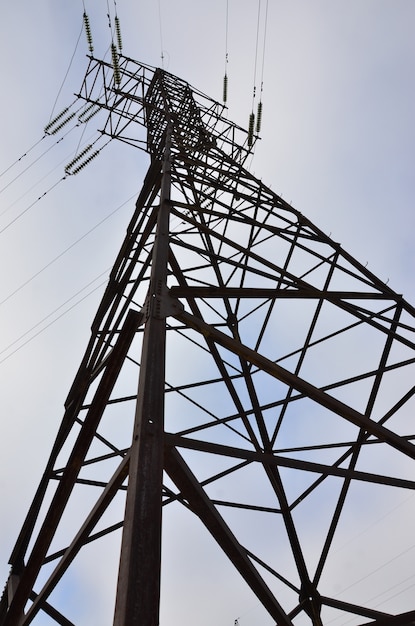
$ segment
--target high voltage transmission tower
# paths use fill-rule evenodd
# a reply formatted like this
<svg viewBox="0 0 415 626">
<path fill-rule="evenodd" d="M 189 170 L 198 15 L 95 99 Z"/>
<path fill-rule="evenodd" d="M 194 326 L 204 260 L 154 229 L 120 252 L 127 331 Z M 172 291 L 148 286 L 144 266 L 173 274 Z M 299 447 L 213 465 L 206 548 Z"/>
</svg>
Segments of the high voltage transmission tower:
<svg viewBox="0 0 415 626">
<path fill-rule="evenodd" d="M 42 478 L 10 558 L 11 572 L 0 605 L 1 626 L 42 624 L 42 615 L 63 626 L 77 623 L 77 607 L 65 600 L 65 581 L 82 558 L 93 559 L 95 568 L 107 568 L 107 542 L 122 542 L 114 578 L 115 626 L 157 626 L 159 619 L 162 524 L 177 506 L 197 517 L 274 623 L 279 625 L 341 623 L 414 624 L 415 611 L 381 608 L 374 592 L 385 593 L 393 583 L 387 566 L 381 570 L 374 589 L 365 577 L 364 556 L 349 546 L 346 566 L 340 543 L 351 536 L 345 532 L 365 502 L 369 508 L 389 500 L 399 512 L 396 495 L 408 497 L 415 487 L 413 434 L 415 346 L 415 309 L 244 167 L 250 151 L 248 134 L 225 118 L 223 107 L 170 74 L 116 54 L 112 64 L 91 57 L 79 97 L 84 101 L 79 122 L 105 110 L 103 137 L 116 138 L 148 151 L 150 162 L 133 215 L 93 323 L 90 341 L 66 400 L 64 416 Z M 77 173 L 96 153 L 86 150 L 67 167 L 67 173 Z M 399 520 L 406 525 L 395 529 L 399 539 L 410 542 L 414 519 Z M 345 593 L 335 594 L 336 583 Z"/>
</svg>

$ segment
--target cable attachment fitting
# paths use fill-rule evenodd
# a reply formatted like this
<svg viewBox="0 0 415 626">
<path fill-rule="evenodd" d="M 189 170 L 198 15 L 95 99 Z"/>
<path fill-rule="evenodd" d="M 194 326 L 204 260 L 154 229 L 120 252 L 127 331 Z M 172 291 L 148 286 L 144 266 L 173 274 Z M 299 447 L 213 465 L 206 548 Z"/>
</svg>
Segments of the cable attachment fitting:
<svg viewBox="0 0 415 626">
<path fill-rule="evenodd" d="M 170 316 L 178 314 L 184 310 L 184 306 L 178 299 L 171 297 L 167 289 L 167 293 L 160 293 L 150 292 L 147 297 L 141 312 L 147 320 L 151 317 L 157 319 L 164 319 Z"/>
</svg>

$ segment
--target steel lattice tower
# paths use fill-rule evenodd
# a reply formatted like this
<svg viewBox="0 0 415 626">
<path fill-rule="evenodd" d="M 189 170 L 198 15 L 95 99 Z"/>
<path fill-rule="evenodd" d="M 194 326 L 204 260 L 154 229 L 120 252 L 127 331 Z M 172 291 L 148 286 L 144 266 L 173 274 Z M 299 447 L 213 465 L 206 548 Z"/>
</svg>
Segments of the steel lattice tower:
<svg viewBox="0 0 415 626">
<path fill-rule="evenodd" d="M 249 151 L 246 132 L 225 119 L 223 107 L 168 73 L 120 56 L 115 72 L 109 63 L 91 58 L 79 97 L 86 102 L 80 121 L 97 108 L 108 111 L 103 134 L 147 150 L 151 162 L 120 250 L 92 326 L 91 338 L 67 398 L 64 416 L 44 473 L 10 559 L 11 572 L 0 606 L 1 626 L 25 626 L 46 613 L 56 624 L 74 624 L 53 596 L 79 555 L 122 531 L 114 625 L 157 626 L 159 616 L 162 511 L 180 505 L 198 518 L 277 625 L 324 624 L 340 616 L 341 623 L 414 624 L 415 612 L 381 611 L 359 587 L 340 600 L 328 591 L 335 561 L 337 537 L 357 500 L 381 489 L 382 497 L 415 488 L 413 430 L 415 346 L 415 309 L 244 167 Z M 318 527 L 319 539 L 309 539 L 313 527 Z"/>
</svg>

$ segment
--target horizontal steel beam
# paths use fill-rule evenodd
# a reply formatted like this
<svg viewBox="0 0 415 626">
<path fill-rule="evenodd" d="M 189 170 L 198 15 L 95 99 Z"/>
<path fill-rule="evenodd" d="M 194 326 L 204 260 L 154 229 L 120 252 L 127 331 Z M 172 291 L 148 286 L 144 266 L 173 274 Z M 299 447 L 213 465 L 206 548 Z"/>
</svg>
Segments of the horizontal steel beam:
<svg viewBox="0 0 415 626">
<path fill-rule="evenodd" d="M 415 459 L 415 446 L 397 434 L 369 418 L 289 371 L 253 350 L 232 337 L 222 332 L 193 315 L 184 311 L 174 315 L 174 317 L 199 333 L 253 364 L 263 371 L 287 385 L 295 389 L 320 405 L 395 448 L 410 458 Z"/>
<path fill-rule="evenodd" d="M 245 287 L 233 287 L 219 286 L 205 287 L 195 286 L 197 287 L 171 286 L 170 291 L 171 297 L 184 298 L 249 298 L 286 299 L 312 299 L 345 300 L 396 300 L 390 294 L 369 292 L 349 291 L 334 291 L 302 288 L 280 289 Z"/>
<path fill-rule="evenodd" d="M 415 481 L 402 479 L 345 468 L 338 467 L 335 465 L 327 465 L 320 463 L 273 454 L 269 452 L 260 452 L 203 441 L 188 438 L 173 434 L 165 433 L 165 441 L 166 445 L 185 448 L 228 457 L 249 460 L 247 461 L 259 462 L 268 466 L 278 466 L 291 468 L 329 476 L 334 476 L 378 484 L 382 484 L 395 487 L 410 489 L 415 490 Z"/>
</svg>

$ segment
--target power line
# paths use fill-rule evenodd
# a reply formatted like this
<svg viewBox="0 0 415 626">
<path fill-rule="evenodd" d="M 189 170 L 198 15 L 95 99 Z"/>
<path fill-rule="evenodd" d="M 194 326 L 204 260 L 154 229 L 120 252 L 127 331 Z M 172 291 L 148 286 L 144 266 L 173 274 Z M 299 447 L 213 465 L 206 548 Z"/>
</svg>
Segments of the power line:
<svg viewBox="0 0 415 626">
<path fill-rule="evenodd" d="M 161 4 L 161 0 L 158 0 L 158 7 L 159 27 L 160 46 L 161 52 L 161 61 L 162 69 L 164 69 L 164 55 L 163 36 L 162 21 Z"/>
<path fill-rule="evenodd" d="M 75 55 L 79 45 L 80 39 L 82 35 L 84 25 L 82 23 L 80 32 L 73 52 L 67 69 L 60 87 L 56 96 L 55 101 L 52 108 L 50 116 L 49 121 L 52 119 L 57 102 L 62 91 L 65 83 L 69 74 Z"/>
<path fill-rule="evenodd" d="M 2 172 L 0 174 L 0 178 L 13 168 L 16 165 L 21 161 L 40 143 L 45 139 L 46 135 L 45 133 L 44 135 L 23 154 L 10 165 Z M 3 190 L 0 190 L 0 194 L 1 192 Z"/>
<path fill-rule="evenodd" d="M 0 235 L 2 234 L 32 208 L 50 192 L 62 182 L 67 178 L 64 176 L 49 188 L 40 196 L 35 200 L 25 209 L 12 220 L 5 226 L 0 230 Z"/>
<path fill-rule="evenodd" d="M 136 194 L 134 194 L 91 228 L 79 238 L 71 244 L 38 271 L 34 274 L 0 302 L 0 307 L 4 304 L 46 270 L 73 248 L 93 232 L 134 198 Z"/>
<path fill-rule="evenodd" d="M 228 36 L 229 14 L 229 0 L 227 0 L 226 4 L 225 37 L 225 67 L 223 83 L 223 102 L 225 103 L 227 102 L 228 84 L 228 76 L 227 72 L 228 64 Z"/>
<path fill-rule="evenodd" d="M 48 148 L 16 176 L 10 181 L 0 190 L 0 194 L 4 192 L 8 188 L 15 182 L 35 164 L 59 143 L 63 140 L 65 136 L 63 136 Z M 0 216 L 7 212 L 8 208 L 0 214 Z M 39 144 L 41 140 L 35 144 L 35 145 Z M 10 169 L 11 165 L 8 169 Z"/>
<path fill-rule="evenodd" d="M 110 268 L 107 269 L 91 281 L 62 304 L 50 313 L 28 330 L 10 344 L 7 347 L 0 351 L 0 355 L 8 351 L 8 350 L 34 330 L 76 297 L 100 278 L 108 273 Z M 93 293 L 105 285 L 107 281 L 105 280 L 72 305 L 44 327 L 0 361 L 0 365 L 4 362 L 51 326 L 77 306 Z"/>
</svg>

